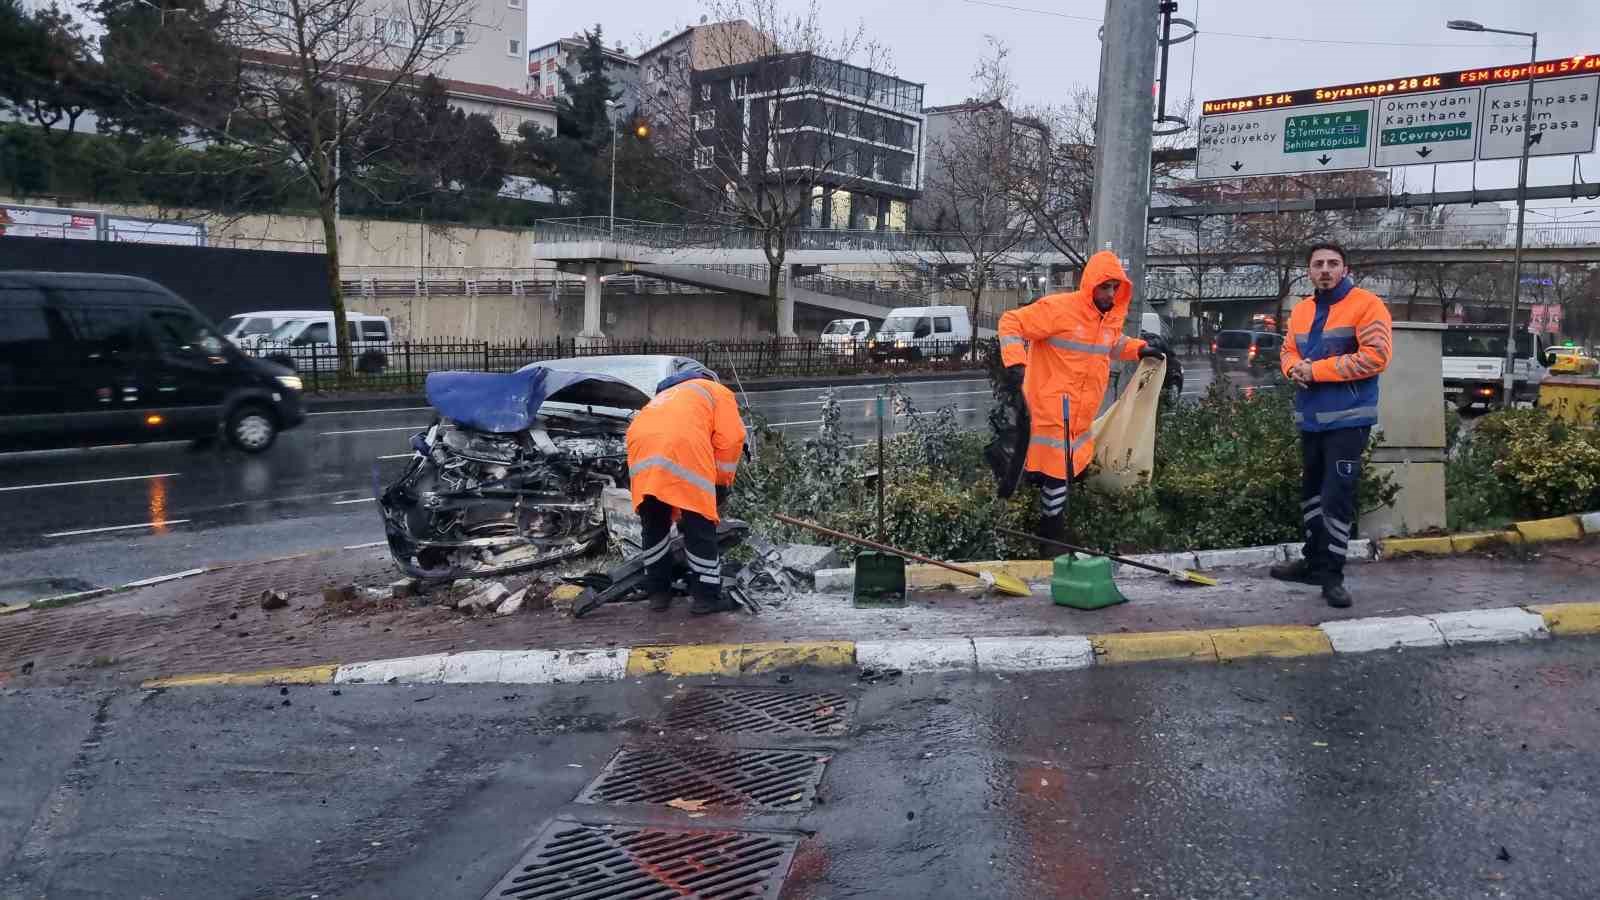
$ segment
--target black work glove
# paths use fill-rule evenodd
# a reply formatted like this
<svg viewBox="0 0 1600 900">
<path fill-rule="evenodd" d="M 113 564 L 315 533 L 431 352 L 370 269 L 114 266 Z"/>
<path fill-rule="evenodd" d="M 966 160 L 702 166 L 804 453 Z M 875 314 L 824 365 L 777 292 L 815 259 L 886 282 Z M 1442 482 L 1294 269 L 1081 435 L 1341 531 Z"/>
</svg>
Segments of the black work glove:
<svg viewBox="0 0 1600 900">
<path fill-rule="evenodd" d="M 1146 345 L 1139 352 L 1139 359 L 1153 358 L 1165 360 L 1169 352 L 1169 347 L 1165 339 L 1159 336 L 1152 336 L 1146 340 Z"/>
<path fill-rule="evenodd" d="M 1017 364 L 1006 367 L 1005 373 L 1005 382 L 1006 386 L 1017 390 L 1021 389 L 1024 382 L 1026 371 L 1026 366 L 1022 364 Z"/>
</svg>

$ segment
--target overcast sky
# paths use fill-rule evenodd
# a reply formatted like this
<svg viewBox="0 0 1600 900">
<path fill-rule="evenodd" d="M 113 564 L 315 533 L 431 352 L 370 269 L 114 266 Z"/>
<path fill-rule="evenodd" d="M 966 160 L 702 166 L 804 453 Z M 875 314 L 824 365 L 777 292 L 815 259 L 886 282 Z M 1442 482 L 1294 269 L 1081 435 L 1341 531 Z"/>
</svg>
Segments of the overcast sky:
<svg viewBox="0 0 1600 900">
<path fill-rule="evenodd" d="M 1468 17 L 1491 27 L 1540 32 L 1540 59 L 1600 52 L 1600 0 L 1340 0 L 1294 4 L 1281 0 L 1181 0 L 1178 15 L 1198 21 L 1200 37 L 1172 51 L 1170 94 L 1178 99 L 1209 99 L 1526 61 L 1526 39 L 1446 31 L 1444 20 Z M 926 84 L 927 105 L 955 102 L 966 96 L 973 64 L 985 48 L 983 35 L 992 34 L 1012 46 L 1014 74 L 1025 103 L 1052 102 L 1076 85 L 1094 86 L 1098 77 L 1098 25 L 1106 7 L 1103 0 L 819 0 L 828 26 L 841 31 L 860 22 L 892 51 L 897 75 Z M 590 0 L 584 3 L 530 3 L 530 47 L 602 23 L 608 45 L 621 41 L 633 52 L 698 19 L 705 9 L 695 0 Z M 1533 161 L 1531 184 L 1568 183 L 1573 161 L 1568 157 Z M 1515 187 L 1516 162 L 1479 163 L 1476 180 L 1480 187 Z M 1438 166 L 1439 188 L 1464 189 L 1472 185 L 1472 164 Z M 1423 191 L 1431 185 L 1433 166 L 1405 169 L 1406 187 Z M 1585 179 L 1600 182 L 1600 154 L 1581 158 Z M 1600 224 L 1600 210 L 1588 218 Z"/>
</svg>

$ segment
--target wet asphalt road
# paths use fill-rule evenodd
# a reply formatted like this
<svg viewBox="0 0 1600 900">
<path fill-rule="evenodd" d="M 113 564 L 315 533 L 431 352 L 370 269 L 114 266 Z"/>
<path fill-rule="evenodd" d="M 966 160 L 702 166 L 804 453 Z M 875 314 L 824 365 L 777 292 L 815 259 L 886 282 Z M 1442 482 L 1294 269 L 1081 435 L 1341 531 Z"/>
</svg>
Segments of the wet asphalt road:
<svg viewBox="0 0 1600 900">
<path fill-rule="evenodd" d="M 176 443 L 0 455 L 0 500 L 14 513 L 0 518 L 0 604 L 109 585 L 232 561 L 266 558 L 383 540 L 373 498 L 374 472 L 384 484 L 398 476 L 409 454 L 408 440 L 431 421 L 431 409 L 419 408 L 312 414 L 302 426 L 287 432 L 264 454 L 249 457 L 223 445 L 203 448 Z M 992 396 L 985 378 L 907 383 L 901 385 L 921 412 L 952 406 L 962 428 L 985 429 Z M 822 388 L 752 392 L 751 405 L 773 427 L 798 439 L 814 433 L 820 423 Z M 835 388 L 846 425 L 865 443 L 875 432 L 875 385 Z M 1186 367 L 1185 396 L 1199 396 L 1211 379 L 1208 365 L 1191 360 Z"/>
<path fill-rule="evenodd" d="M 482 898 L 553 818 L 655 824 L 676 828 L 768 830 L 800 839 L 782 897 L 945 898 L 1593 898 L 1600 873 L 1600 748 L 1600 643 L 1567 640 L 1535 644 L 1187 668 L 1154 666 L 1054 674 L 916 677 L 868 685 L 840 676 L 797 676 L 778 690 L 839 690 L 855 703 L 853 726 L 839 736 L 726 736 L 664 725 L 664 713 L 689 685 L 661 680 L 585 686 L 261 688 L 89 693 L 23 689 L 0 694 L 0 756 L 0 898 Z M 657 803 L 623 806 L 572 802 L 621 748 L 733 748 L 811 749 L 824 757 L 815 803 L 794 812 L 760 814 L 711 809 L 697 817 Z M 640 786 L 678 790 L 653 773 Z"/>
</svg>

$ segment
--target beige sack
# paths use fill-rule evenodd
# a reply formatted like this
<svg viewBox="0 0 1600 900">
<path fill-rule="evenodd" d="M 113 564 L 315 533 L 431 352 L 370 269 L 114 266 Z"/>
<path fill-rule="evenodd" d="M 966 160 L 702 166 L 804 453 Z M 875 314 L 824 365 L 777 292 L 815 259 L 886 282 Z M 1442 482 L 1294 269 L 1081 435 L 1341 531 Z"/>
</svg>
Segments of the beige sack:
<svg viewBox="0 0 1600 900">
<path fill-rule="evenodd" d="M 1144 359 L 1134 373 L 1131 385 L 1113 405 L 1092 424 L 1090 433 L 1095 443 L 1094 459 L 1100 470 L 1089 479 L 1091 484 L 1105 491 L 1120 491 L 1139 483 L 1148 482 L 1153 465 L 1158 406 L 1168 363 L 1164 360 Z"/>
</svg>

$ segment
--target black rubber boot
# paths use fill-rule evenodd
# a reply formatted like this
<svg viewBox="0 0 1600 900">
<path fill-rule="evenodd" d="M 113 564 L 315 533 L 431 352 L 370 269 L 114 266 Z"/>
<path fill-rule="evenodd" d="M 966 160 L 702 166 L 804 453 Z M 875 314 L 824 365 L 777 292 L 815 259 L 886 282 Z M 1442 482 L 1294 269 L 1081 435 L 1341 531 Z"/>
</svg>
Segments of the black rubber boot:
<svg viewBox="0 0 1600 900">
<path fill-rule="evenodd" d="M 703 596 L 696 596 L 690 607 L 690 615 L 701 616 L 717 613 L 724 610 L 724 606 L 720 599 Z"/>
<path fill-rule="evenodd" d="M 1315 571 L 1308 561 L 1302 559 L 1291 562 L 1277 564 L 1272 566 L 1269 571 L 1270 576 L 1274 579 L 1323 587 L 1325 579 Z"/>
<path fill-rule="evenodd" d="M 648 598 L 649 609 L 654 612 L 663 612 L 668 610 L 671 604 L 672 598 L 670 591 L 657 591 L 650 594 Z"/>
<path fill-rule="evenodd" d="M 1322 594 L 1326 602 L 1330 607 L 1344 609 L 1352 606 L 1353 599 L 1341 580 L 1337 581 L 1330 581 L 1323 586 Z"/>
</svg>

